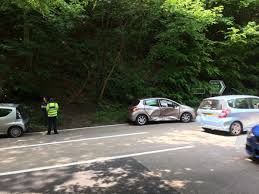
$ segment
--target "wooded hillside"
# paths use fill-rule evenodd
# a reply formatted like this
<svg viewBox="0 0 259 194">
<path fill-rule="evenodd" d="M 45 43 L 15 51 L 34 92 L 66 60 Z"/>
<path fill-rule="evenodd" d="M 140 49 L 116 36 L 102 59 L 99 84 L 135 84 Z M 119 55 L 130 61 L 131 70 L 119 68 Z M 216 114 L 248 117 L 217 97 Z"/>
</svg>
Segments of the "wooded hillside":
<svg viewBox="0 0 259 194">
<path fill-rule="evenodd" d="M 94 0 L 1 0 L 0 7 L 0 73 L 1 99 L 34 99 L 44 95 L 56 97 L 66 102 L 81 102 L 86 100 L 97 101 L 110 100 L 125 103 L 137 97 L 156 96 L 166 97 L 192 105 L 196 103 L 198 96 L 193 94 L 193 88 L 204 88 L 208 90 L 208 81 L 212 79 L 223 79 L 227 86 L 226 93 L 231 94 L 243 93 L 259 95 L 259 30 L 258 22 L 259 6 L 259 0 Z"/>
</svg>

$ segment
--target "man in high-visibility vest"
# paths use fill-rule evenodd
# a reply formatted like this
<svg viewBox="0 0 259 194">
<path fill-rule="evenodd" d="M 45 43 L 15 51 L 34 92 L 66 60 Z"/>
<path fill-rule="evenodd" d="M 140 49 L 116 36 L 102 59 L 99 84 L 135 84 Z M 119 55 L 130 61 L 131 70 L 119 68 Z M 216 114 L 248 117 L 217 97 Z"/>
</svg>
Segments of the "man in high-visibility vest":
<svg viewBox="0 0 259 194">
<path fill-rule="evenodd" d="M 46 109 L 48 116 L 48 131 L 47 135 L 50 135 L 51 133 L 52 127 L 53 129 L 55 134 L 58 134 L 57 128 L 57 124 L 56 123 L 59 107 L 58 103 L 57 103 L 52 97 L 46 107 Z"/>
</svg>

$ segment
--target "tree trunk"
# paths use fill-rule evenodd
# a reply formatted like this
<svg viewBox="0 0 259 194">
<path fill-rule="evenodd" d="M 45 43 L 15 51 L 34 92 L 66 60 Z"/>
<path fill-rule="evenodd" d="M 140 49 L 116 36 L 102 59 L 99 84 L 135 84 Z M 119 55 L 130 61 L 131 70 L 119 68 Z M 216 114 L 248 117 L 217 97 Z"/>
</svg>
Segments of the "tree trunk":
<svg viewBox="0 0 259 194">
<path fill-rule="evenodd" d="M 29 24 L 27 20 L 27 11 L 25 10 L 23 14 L 24 23 L 23 28 L 23 36 L 24 44 L 26 48 L 27 49 L 28 49 L 30 42 L 30 28 Z M 29 70 L 32 70 L 33 68 L 33 52 L 32 52 L 27 56 L 25 56 L 25 65 L 29 67 Z"/>
<path fill-rule="evenodd" d="M 103 98 L 105 90 L 107 86 L 108 82 L 112 75 L 116 67 L 117 66 L 121 63 L 122 53 L 124 46 L 123 34 L 122 36 L 121 34 L 122 38 L 121 36 L 120 46 L 117 56 L 113 65 L 106 78 L 105 79 L 102 87 L 101 90 L 98 100 L 100 102 Z"/>
<path fill-rule="evenodd" d="M 82 94 L 86 87 L 88 82 L 89 82 L 90 76 L 90 72 L 88 72 L 87 77 L 80 88 L 76 93 L 74 91 L 75 94 L 70 98 L 69 103 L 72 103 L 75 99 L 75 98 L 80 96 Z"/>
<path fill-rule="evenodd" d="M 24 44 L 27 45 L 28 45 L 30 37 L 29 28 L 27 21 L 27 13 L 28 12 L 24 11 L 23 15 L 24 23 L 23 28 L 23 32 L 24 38 L 23 36 Z"/>
<path fill-rule="evenodd" d="M 98 62 L 97 69 L 96 74 L 97 72 L 96 81 L 96 103 L 98 103 L 100 97 L 100 93 L 104 93 L 103 88 L 104 83 L 106 85 L 102 78 L 104 77 L 105 71 L 104 73 L 106 62 L 108 46 L 108 43 L 107 38 L 105 34 L 102 34 L 102 40 L 101 42 L 103 46 L 102 45 L 101 54 L 101 63 Z M 102 30 L 107 33 L 109 30 L 109 24 L 111 23 L 111 19 L 108 13 L 104 12 L 102 16 L 101 25 Z"/>
</svg>

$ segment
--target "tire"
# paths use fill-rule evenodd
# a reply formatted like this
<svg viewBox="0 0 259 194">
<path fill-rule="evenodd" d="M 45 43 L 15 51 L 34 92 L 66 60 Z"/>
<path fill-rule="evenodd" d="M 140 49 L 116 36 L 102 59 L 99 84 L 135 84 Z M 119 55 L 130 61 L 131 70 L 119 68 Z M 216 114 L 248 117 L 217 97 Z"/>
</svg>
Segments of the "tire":
<svg viewBox="0 0 259 194">
<path fill-rule="evenodd" d="M 181 122 L 186 123 L 187 123 L 191 122 L 192 118 L 192 117 L 191 113 L 187 112 L 186 112 L 182 114 L 180 118 Z"/>
<path fill-rule="evenodd" d="M 136 124 L 141 126 L 147 124 L 148 120 L 148 117 L 146 115 L 142 114 L 140 115 L 138 115 L 136 119 Z"/>
<path fill-rule="evenodd" d="M 14 138 L 21 137 L 23 134 L 23 129 L 21 127 L 15 126 L 16 127 L 11 127 L 8 131 L 9 138 L 10 137 Z"/>
<path fill-rule="evenodd" d="M 241 123 L 237 121 L 236 121 L 232 123 L 229 130 L 230 134 L 230 135 L 235 136 L 236 136 L 240 135 L 243 131 L 243 127 Z"/>
</svg>

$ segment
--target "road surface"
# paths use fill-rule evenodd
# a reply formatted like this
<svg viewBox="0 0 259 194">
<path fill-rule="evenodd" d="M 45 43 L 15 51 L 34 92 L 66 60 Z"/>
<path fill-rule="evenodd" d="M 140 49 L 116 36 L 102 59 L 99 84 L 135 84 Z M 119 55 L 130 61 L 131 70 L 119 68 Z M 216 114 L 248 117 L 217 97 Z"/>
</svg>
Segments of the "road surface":
<svg viewBox="0 0 259 194">
<path fill-rule="evenodd" d="M 203 131 L 195 122 L 186 124 L 176 122 L 145 125 L 141 127 L 127 124 L 111 126 L 66 130 L 57 135 L 46 136 L 45 133 L 31 133 L 17 139 L 0 137 L 0 193 L 98 193 L 119 193 L 123 194 L 130 193 L 164 193 L 199 193 L 203 194 L 216 193 L 247 193 L 255 194 L 259 193 L 259 163 L 248 158 L 244 149 L 246 135 L 234 137 L 218 132 L 208 133 Z"/>
</svg>

